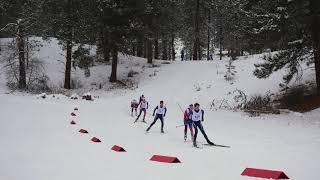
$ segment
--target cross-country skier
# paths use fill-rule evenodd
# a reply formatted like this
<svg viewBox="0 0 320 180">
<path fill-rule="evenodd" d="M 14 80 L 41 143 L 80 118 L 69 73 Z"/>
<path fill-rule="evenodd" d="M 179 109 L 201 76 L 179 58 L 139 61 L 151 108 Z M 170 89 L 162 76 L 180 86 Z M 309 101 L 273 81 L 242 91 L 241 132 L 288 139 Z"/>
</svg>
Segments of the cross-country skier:
<svg viewBox="0 0 320 180">
<path fill-rule="evenodd" d="M 139 104 L 136 99 L 133 99 L 131 102 L 131 116 L 133 116 L 133 112 L 134 110 L 137 117 L 137 109 L 139 105 Z"/>
<path fill-rule="evenodd" d="M 197 147 L 197 142 L 196 142 L 198 131 L 198 127 L 201 132 L 209 145 L 215 145 L 214 143 L 209 140 L 206 134 L 202 125 L 201 121 L 204 121 L 204 112 L 201 108 L 200 110 L 200 105 L 197 103 L 195 103 L 194 106 L 194 110 L 192 111 L 192 115 L 191 115 L 195 131 L 193 142 L 194 147 Z"/>
<path fill-rule="evenodd" d="M 192 142 L 193 140 L 193 135 L 194 137 L 193 130 L 193 125 L 192 116 L 192 112 L 194 108 L 193 104 L 190 104 L 188 108 L 185 110 L 184 115 L 184 127 L 185 125 L 184 132 L 184 139 L 186 142 L 187 138 L 187 134 L 188 128 L 189 126 L 191 137 Z"/>
<path fill-rule="evenodd" d="M 161 133 L 164 133 L 163 126 L 164 128 L 164 118 L 166 114 L 167 110 L 165 106 L 164 107 L 164 102 L 162 101 L 160 101 L 160 105 L 159 105 L 154 109 L 153 116 L 155 116 L 154 120 L 147 129 L 146 131 L 147 133 L 154 124 L 155 124 L 158 119 L 160 119 L 161 123 Z"/>
<path fill-rule="evenodd" d="M 144 112 L 143 119 L 142 123 L 143 122 L 147 122 L 145 120 L 146 115 L 146 111 L 148 108 L 148 103 L 145 99 L 141 99 L 143 100 L 139 103 L 140 107 L 140 111 L 139 114 L 136 119 L 135 122 L 137 122 L 142 113 L 143 112 Z"/>
</svg>

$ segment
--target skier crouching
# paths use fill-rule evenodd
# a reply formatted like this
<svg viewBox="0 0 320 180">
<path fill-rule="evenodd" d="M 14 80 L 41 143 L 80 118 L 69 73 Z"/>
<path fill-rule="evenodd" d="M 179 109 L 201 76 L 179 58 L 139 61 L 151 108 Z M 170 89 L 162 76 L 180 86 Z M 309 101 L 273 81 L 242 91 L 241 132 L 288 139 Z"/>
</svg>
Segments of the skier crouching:
<svg viewBox="0 0 320 180">
<path fill-rule="evenodd" d="M 160 119 L 161 123 L 161 133 L 164 133 L 164 129 L 163 131 L 164 125 L 164 118 L 166 114 L 167 109 L 166 108 L 163 101 L 160 101 L 160 105 L 159 105 L 154 109 L 153 116 L 155 116 L 154 120 L 147 129 L 146 131 L 147 133 L 154 124 L 155 124 L 158 119 Z"/>
<path fill-rule="evenodd" d="M 187 138 L 187 134 L 188 128 L 189 126 L 191 137 L 192 142 L 193 140 L 194 135 L 193 132 L 193 127 L 192 114 L 193 108 L 194 110 L 193 104 L 190 104 L 188 108 L 185 110 L 184 115 L 184 127 L 185 125 L 184 132 L 184 139 L 186 142 Z"/>
<path fill-rule="evenodd" d="M 194 147 L 198 147 L 197 145 L 196 138 L 197 140 L 198 129 L 199 127 L 199 129 L 203 135 L 209 145 L 215 145 L 214 143 L 209 140 L 206 134 L 202 125 L 201 121 L 204 121 L 204 112 L 201 108 L 200 110 L 200 105 L 197 103 L 195 103 L 194 106 L 194 110 L 192 111 L 192 115 L 191 115 L 195 131 L 193 142 Z"/>
</svg>

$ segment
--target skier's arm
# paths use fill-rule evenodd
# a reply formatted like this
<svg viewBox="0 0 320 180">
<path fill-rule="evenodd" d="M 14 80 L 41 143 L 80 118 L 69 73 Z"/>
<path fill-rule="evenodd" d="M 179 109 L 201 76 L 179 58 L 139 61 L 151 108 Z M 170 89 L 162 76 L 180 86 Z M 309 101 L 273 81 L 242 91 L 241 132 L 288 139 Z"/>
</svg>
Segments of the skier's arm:
<svg viewBox="0 0 320 180">
<path fill-rule="evenodd" d="M 165 106 L 164 118 L 166 116 L 167 108 Z"/>
<path fill-rule="evenodd" d="M 154 109 L 153 113 L 153 117 L 155 114 L 155 112 L 158 108 L 158 106 Z"/>
<path fill-rule="evenodd" d="M 202 114 L 202 121 L 204 121 L 204 110 L 201 110 Z"/>
</svg>

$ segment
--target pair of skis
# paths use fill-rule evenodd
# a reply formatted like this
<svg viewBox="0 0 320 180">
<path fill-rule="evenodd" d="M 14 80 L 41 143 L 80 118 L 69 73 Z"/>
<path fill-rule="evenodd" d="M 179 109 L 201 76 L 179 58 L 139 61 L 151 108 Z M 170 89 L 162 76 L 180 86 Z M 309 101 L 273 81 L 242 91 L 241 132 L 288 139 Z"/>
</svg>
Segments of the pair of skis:
<svg viewBox="0 0 320 180">
<path fill-rule="evenodd" d="M 202 144 L 202 146 L 198 146 L 198 145 L 193 147 L 197 148 L 202 149 L 204 145 L 205 146 L 217 147 L 230 148 L 230 146 L 217 144 L 213 144 L 213 145 L 205 143 L 206 144 Z"/>
<path fill-rule="evenodd" d="M 197 142 L 200 143 L 202 145 L 207 146 L 220 147 L 226 148 L 230 148 L 230 146 L 218 144 L 212 144 Z M 200 148 L 202 147 L 196 146 L 193 147 Z M 187 142 L 186 138 L 185 137 L 185 142 Z"/>
</svg>

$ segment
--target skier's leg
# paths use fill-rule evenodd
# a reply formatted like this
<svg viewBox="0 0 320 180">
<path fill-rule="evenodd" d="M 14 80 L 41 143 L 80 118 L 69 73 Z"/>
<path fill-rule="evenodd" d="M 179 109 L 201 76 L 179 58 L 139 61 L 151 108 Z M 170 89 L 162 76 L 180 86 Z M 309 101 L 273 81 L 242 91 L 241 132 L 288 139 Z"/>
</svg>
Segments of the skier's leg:
<svg viewBox="0 0 320 180">
<path fill-rule="evenodd" d="M 188 124 L 190 131 L 190 132 L 192 139 L 194 135 L 193 131 L 193 127 L 192 123 L 190 123 Z"/>
<path fill-rule="evenodd" d="M 155 124 L 158 118 L 159 117 L 155 116 L 154 120 L 147 129 L 146 131 L 149 131 L 154 124 Z"/>
<path fill-rule="evenodd" d="M 164 133 L 164 129 L 163 131 L 164 125 L 164 119 L 162 115 L 158 115 L 161 116 L 159 118 L 161 122 L 161 133 Z"/>
<path fill-rule="evenodd" d="M 206 140 L 208 144 L 213 144 L 209 139 L 206 134 L 202 125 L 200 121 L 199 123 L 199 128 L 201 132 Z"/>
<path fill-rule="evenodd" d="M 193 124 L 195 131 L 193 142 L 193 145 L 196 146 L 197 146 L 196 142 L 198 131 L 197 126 L 197 122 L 193 122 Z"/>
<path fill-rule="evenodd" d="M 187 131 L 188 125 L 185 121 L 184 124 L 184 138 L 185 142 L 187 138 Z"/>
<path fill-rule="evenodd" d="M 146 109 L 144 109 L 144 113 L 143 120 L 145 122 L 146 113 Z"/>
<path fill-rule="evenodd" d="M 133 116 L 133 112 L 134 108 L 132 106 L 131 108 L 131 116 Z"/>
<path fill-rule="evenodd" d="M 139 118 L 141 116 L 142 110 L 141 108 L 139 114 L 137 117 L 135 121 L 136 122 Z"/>
</svg>

